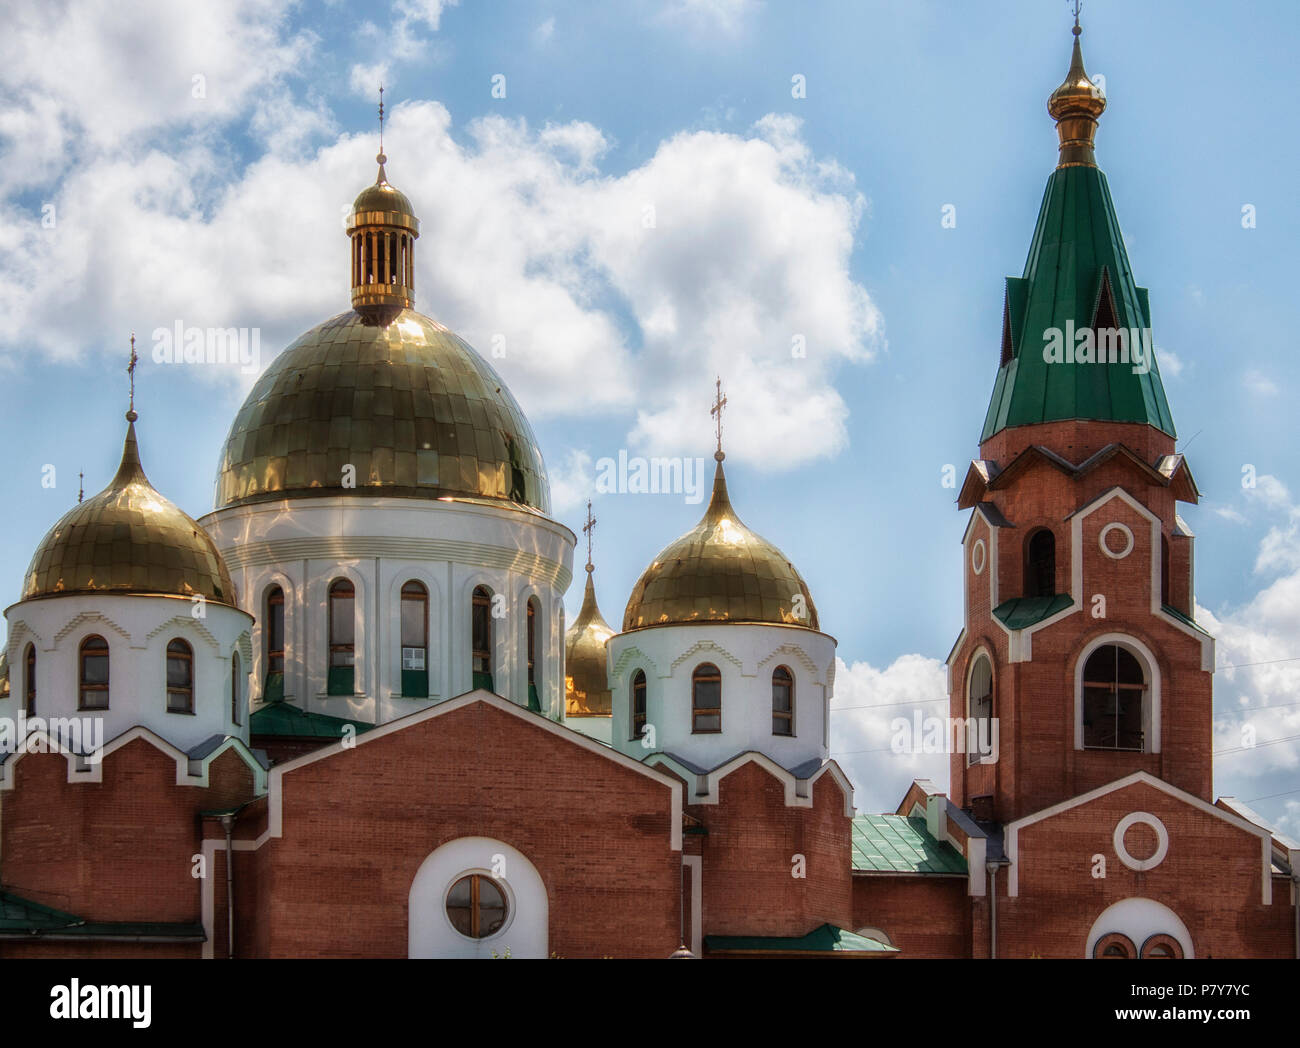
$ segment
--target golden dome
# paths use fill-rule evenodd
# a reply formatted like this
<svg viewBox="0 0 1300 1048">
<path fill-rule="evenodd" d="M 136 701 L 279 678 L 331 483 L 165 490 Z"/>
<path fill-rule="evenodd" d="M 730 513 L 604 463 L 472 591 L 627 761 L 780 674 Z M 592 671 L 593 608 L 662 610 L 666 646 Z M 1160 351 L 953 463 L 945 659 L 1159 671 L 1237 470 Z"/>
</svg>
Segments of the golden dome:
<svg viewBox="0 0 1300 1048">
<path fill-rule="evenodd" d="M 549 512 L 549 488 L 542 455 L 525 416 L 497 373 L 472 347 L 437 322 L 411 310 L 402 310 L 385 326 L 352 310 L 324 322 L 297 339 L 271 363 L 250 392 L 231 427 L 219 465 L 215 502 L 217 508 L 288 497 L 344 495 L 492 499 Z"/>
<path fill-rule="evenodd" d="M 1071 64 L 1065 79 L 1049 97 L 1047 107 L 1057 126 L 1060 143 L 1060 159 L 1057 167 L 1082 166 L 1096 166 L 1093 143 L 1098 119 L 1106 107 L 1106 98 L 1085 71 L 1080 42 L 1081 30 L 1077 22 L 1073 29 L 1074 39 Z"/>
<path fill-rule="evenodd" d="M 588 563 L 586 585 L 583 602 L 577 618 L 565 635 L 565 716 L 610 716 L 612 712 L 612 697 L 607 674 L 606 643 L 614 632 L 603 619 L 597 605 L 593 581 L 592 566 Z"/>
<path fill-rule="evenodd" d="M 387 182 L 384 166 L 385 161 L 381 158 L 378 177 L 376 183 L 365 188 L 356 198 L 353 205 L 353 223 L 358 223 L 359 217 L 369 212 L 379 212 L 408 219 L 410 227 L 418 231 L 418 221 L 415 216 L 413 207 L 408 197 Z"/>
<path fill-rule="evenodd" d="M 741 523 L 729 501 L 720 451 L 712 497 L 704 517 L 696 527 L 663 550 L 637 581 L 625 611 L 623 631 L 661 625 L 709 621 L 783 624 L 818 629 L 817 613 L 806 583 L 781 551 Z"/>
<path fill-rule="evenodd" d="M 108 488 L 79 504 L 61 518 L 42 540 L 27 570 L 22 600 L 76 593 L 118 593 L 134 595 L 202 596 L 208 600 L 235 606 L 234 589 L 224 562 L 209 536 L 196 522 L 154 489 L 141 469 L 132 410 L 120 465 Z"/>
</svg>

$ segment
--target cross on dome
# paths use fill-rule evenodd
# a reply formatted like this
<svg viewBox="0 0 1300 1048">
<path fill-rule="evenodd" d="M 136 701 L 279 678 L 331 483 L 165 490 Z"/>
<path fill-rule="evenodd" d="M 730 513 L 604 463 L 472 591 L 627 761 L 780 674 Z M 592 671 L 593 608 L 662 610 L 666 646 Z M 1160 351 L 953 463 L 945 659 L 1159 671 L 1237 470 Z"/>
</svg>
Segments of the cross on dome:
<svg viewBox="0 0 1300 1048">
<path fill-rule="evenodd" d="M 587 542 L 587 559 L 586 569 L 589 574 L 594 570 L 592 559 L 592 542 L 594 527 L 596 523 L 596 519 L 592 514 L 592 503 L 588 499 L 587 508 L 587 516 L 586 521 L 582 529 L 586 536 Z"/>
<path fill-rule="evenodd" d="M 715 400 L 710 412 L 715 419 L 717 444 L 715 458 L 718 462 L 722 462 L 725 456 L 722 450 L 722 418 L 723 410 L 727 404 L 727 399 L 722 392 L 720 375 L 716 380 L 716 389 Z"/>
</svg>

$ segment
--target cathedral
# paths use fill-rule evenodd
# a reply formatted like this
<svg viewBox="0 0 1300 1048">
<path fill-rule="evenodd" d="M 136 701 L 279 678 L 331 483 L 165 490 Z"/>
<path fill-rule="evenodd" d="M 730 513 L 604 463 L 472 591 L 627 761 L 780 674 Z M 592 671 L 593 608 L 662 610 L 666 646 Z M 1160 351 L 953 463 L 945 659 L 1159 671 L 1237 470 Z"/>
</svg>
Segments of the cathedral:
<svg viewBox="0 0 1300 1048">
<path fill-rule="evenodd" d="M 961 486 L 963 626 L 947 659 L 951 765 L 948 791 L 917 779 L 890 813 L 857 812 L 853 784 L 829 754 L 837 643 L 787 553 L 743 523 L 747 491 L 727 487 L 718 386 L 714 486 L 698 525 L 665 545 L 635 583 L 616 629 L 598 607 L 589 505 L 582 610 L 566 630 L 563 597 L 571 583 L 577 535 L 552 517 L 544 458 L 525 415 L 493 367 L 461 338 L 413 308 L 418 221 L 411 201 L 389 182 L 381 150 L 376 181 L 357 196 L 347 224 L 351 306 L 293 341 L 260 375 L 233 421 L 219 460 L 213 511 L 195 521 L 151 486 L 137 436 L 134 372 L 119 469 L 104 489 L 71 508 L 43 537 L 11 606 L 0 688 L 0 957 L 71 958 L 1131 958 L 1300 957 L 1300 849 L 1240 802 L 1212 796 L 1212 639 L 1195 619 L 1193 535 L 1178 508 L 1199 498 L 1151 349 L 1151 302 L 1132 271 L 1094 139 L 1107 100 L 1085 73 L 1077 22 L 1069 71 L 1047 102 L 1060 139 L 1022 276 L 1007 278 L 992 394 L 974 458 Z"/>
</svg>

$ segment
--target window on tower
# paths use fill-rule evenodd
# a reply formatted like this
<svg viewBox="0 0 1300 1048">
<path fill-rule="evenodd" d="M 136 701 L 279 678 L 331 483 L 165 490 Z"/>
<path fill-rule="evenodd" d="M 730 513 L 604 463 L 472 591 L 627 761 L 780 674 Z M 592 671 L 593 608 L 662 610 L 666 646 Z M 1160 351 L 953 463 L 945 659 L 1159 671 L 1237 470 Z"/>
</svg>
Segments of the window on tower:
<svg viewBox="0 0 1300 1048">
<path fill-rule="evenodd" d="M 787 666 L 778 666 L 772 673 L 772 734 L 780 736 L 793 736 L 794 677 Z"/>
<path fill-rule="evenodd" d="M 485 586 L 479 586 L 473 590 L 471 614 L 472 668 L 474 687 L 493 691 L 491 594 Z"/>
<path fill-rule="evenodd" d="M 241 659 L 239 653 L 235 652 L 232 657 L 231 715 L 232 724 L 239 726 L 242 722 L 242 680 Z"/>
<path fill-rule="evenodd" d="M 539 620 L 539 606 L 535 598 L 530 598 L 527 603 L 526 618 L 526 648 L 528 705 L 530 709 L 540 713 L 540 702 L 536 684 L 538 665 L 537 633 Z"/>
<path fill-rule="evenodd" d="M 993 699 L 993 683 L 991 663 L 986 655 L 980 654 L 975 661 L 969 677 L 967 710 L 968 722 L 974 730 L 967 732 L 967 764 L 975 764 L 991 754 L 992 745 Z"/>
<path fill-rule="evenodd" d="M 645 671 L 637 670 L 632 679 L 631 692 L 631 719 L 632 729 L 631 736 L 633 740 L 640 739 L 645 733 L 647 721 L 647 681 Z"/>
<path fill-rule="evenodd" d="M 1085 748 L 1141 752 L 1145 750 L 1144 705 L 1149 688 L 1142 661 L 1128 649 L 1115 644 L 1100 646 L 1089 656 L 1083 669 L 1083 744 Z"/>
<path fill-rule="evenodd" d="M 428 632 L 428 591 L 420 581 L 412 580 L 402 585 L 400 606 L 401 632 L 401 672 L 402 696 L 424 698 L 428 696 L 427 640 Z"/>
<path fill-rule="evenodd" d="M 194 713 L 194 702 L 193 653 L 189 644 L 182 639 L 174 639 L 167 644 L 166 658 L 167 693 L 166 706 L 168 713 Z"/>
<path fill-rule="evenodd" d="M 692 678 L 693 733 L 721 733 L 721 675 L 717 667 L 709 662 L 696 666 Z"/>
<path fill-rule="evenodd" d="M 329 591 L 329 642 L 330 658 L 328 670 L 327 693 L 331 695 L 352 695 L 355 689 L 355 590 L 352 582 L 346 579 L 339 579 L 331 584 Z"/>
<path fill-rule="evenodd" d="M 1047 597 L 1054 596 L 1056 592 L 1055 537 L 1051 529 L 1041 528 L 1030 534 L 1026 542 L 1024 589 L 1024 597 Z"/>
<path fill-rule="evenodd" d="M 266 677 L 263 697 L 265 701 L 278 701 L 284 698 L 284 678 L 285 603 L 283 590 L 278 586 L 273 586 L 267 591 L 263 637 Z"/>
<path fill-rule="evenodd" d="M 29 644 L 26 649 L 24 660 L 25 667 L 24 684 L 24 690 L 25 694 L 24 705 L 26 716 L 31 717 L 35 716 L 36 710 L 36 652 L 33 644 Z"/>
<path fill-rule="evenodd" d="M 79 653 L 80 668 L 79 710 L 105 710 L 109 708 L 109 672 L 110 668 L 109 649 L 107 642 L 101 636 L 93 635 L 83 640 Z"/>
</svg>

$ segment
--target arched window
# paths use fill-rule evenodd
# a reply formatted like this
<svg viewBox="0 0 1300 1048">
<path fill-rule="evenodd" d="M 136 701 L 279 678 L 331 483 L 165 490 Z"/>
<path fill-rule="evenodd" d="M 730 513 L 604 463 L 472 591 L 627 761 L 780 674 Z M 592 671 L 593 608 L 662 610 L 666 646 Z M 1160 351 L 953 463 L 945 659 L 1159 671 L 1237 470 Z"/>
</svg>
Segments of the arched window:
<svg viewBox="0 0 1300 1048">
<path fill-rule="evenodd" d="M 721 675 L 717 667 L 709 662 L 696 666 L 692 678 L 693 733 L 717 733 L 721 731 Z"/>
<path fill-rule="evenodd" d="M 539 619 L 538 605 L 535 598 L 530 598 L 527 603 L 526 614 L 526 647 L 528 708 L 540 713 L 541 707 L 536 682 L 539 671 L 539 655 L 537 643 L 537 634 Z"/>
<path fill-rule="evenodd" d="M 327 693 L 331 695 L 352 695 L 355 689 L 355 590 L 352 582 L 346 579 L 337 579 L 329 588 L 329 637 L 330 659 L 328 670 Z"/>
<path fill-rule="evenodd" d="M 645 732 L 647 720 L 647 706 L 646 675 L 643 670 L 637 670 L 632 679 L 631 690 L 631 723 L 632 727 L 631 738 L 635 740 L 641 738 Z"/>
<path fill-rule="evenodd" d="M 471 626 L 473 687 L 493 690 L 491 595 L 486 587 L 480 586 L 473 590 L 471 613 L 472 617 Z"/>
<path fill-rule="evenodd" d="M 36 665 L 36 652 L 33 644 L 29 644 L 26 649 L 24 659 L 25 672 L 24 677 L 24 707 L 26 716 L 31 717 L 35 716 L 36 710 L 36 683 L 35 679 Z"/>
<path fill-rule="evenodd" d="M 1041 597 L 1054 596 L 1056 592 L 1055 551 L 1055 535 L 1050 529 L 1041 528 L 1031 533 L 1026 542 L 1024 590 L 1024 597 Z"/>
<path fill-rule="evenodd" d="M 482 874 L 472 874 L 461 878 L 454 883 L 448 893 L 445 906 L 447 915 L 454 928 L 463 935 L 476 939 L 488 937 L 502 928 L 508 914 L 507 896 L 502 886 L 490 877 Z"/>
<path fill-rule="evenodd" d="M 977 658 L 972 668 L 969 680 L 967 712 L 968 723 L 971 727 L 966 736 L 968 764 L 978 763 L 982 758 L 988 756 L 991 749 L 993 706 L 992 672 L 990 660 L 982 653 Z"/>
<path fill-rule="evenodd" d="M 1171 594 L 1171 559 L 1170 544 L 1167 536 L 1162 533 L 1161 540 L 1161 600 L 1163 605 L 1172 607 Z"/>
<path fill-rule="evenodd" d="M 241 661 L 239 653 L 235 652 L 232 657 L 231 717 L 232 723 L 237 726 L 242 723 L 242 713 L 241 690 L 242 686 L 241 675 Z"/>
<path fill-rule="evenodd" d="M 400 597 L 401 693 L 407 697 L 424 698 L 428 696 L 427 643 L 428 631 L 428 591 L 420 581 L 412 580 L 403 584 Z"/>
<path fill-rule="evenodd" d="M 167 683 L 167 700 L 166 707 L 168 712 L 187 713 L 194 713 L 193 674 L 193 654 L 190 645 L 182 639 L 174 639 L 168 643 L 166 653 Z"/>
<path fill-rule="evenodd" d="M 1085 748 L 1093 748 L 1142 752 L 1145 748 L 1144 723 L 1144 700 L 1148 686 L 1142 663 L 1136 655 L 1120 645 L 1110 644 L 1099 647 L 1089 655 L 1083 671 L 1083 740 Z"/>
<path fill-rule="evenodd" d="M 1093 957 L 1097 959 L 1133 959 L 1137 957 L 1137 952 L 1131 940 L 1125 935 L 1121 933 L 1110 933 L 1098 939 L 1093 948 Z"/>
<path fill-rule="evenodd" d="M 793 736 L 794 676 L 786 666 L 778 666 L 772 673 L 772 734 L 780 736 Z"/>
<path fill-rule="evenodd" d="M 285 623 L 284 592 L 279 586 L 273 586 L 266 594 L 263 640 L 266 675 L 263 697 L 265 701 L 281 701 L 284 696 L 284 682 L 283 678 L 284 664 Z"/>
<path fill-rule="evenodd" d="M 110 669 L 109 648 L 107 642 L 101 636 L 93 635 L 84 639 L 80 647 L 79 656 L 80 665 L 79 672 L 79 710 L 105 710 L 109 708 L 109 689 Z"/>
<path fill-rule="evenodd" d="M 1140 952 L 1140 957 L 1144 959 L 1182 959 L 1184 955 L 1181 944 L 1171 935 L 1160 933 L 1149 936 L 1143 943 Z"/>
</svg>

